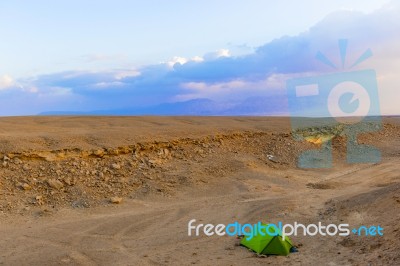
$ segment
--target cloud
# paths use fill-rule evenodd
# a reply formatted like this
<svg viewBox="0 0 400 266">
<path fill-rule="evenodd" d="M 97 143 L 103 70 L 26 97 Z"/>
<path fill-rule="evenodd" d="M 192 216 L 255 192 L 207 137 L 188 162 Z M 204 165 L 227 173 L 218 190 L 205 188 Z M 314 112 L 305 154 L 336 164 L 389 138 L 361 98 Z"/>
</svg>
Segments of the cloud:
<svg viewBox="0 0 400 266">
<path fill-rule="evenodd" d="M 0 76 L 0 90 L 3 90 L 11 88 L 16 85 L 13 79 L 13 78 L 8 75 L 2 75 L 4 76 Z"/>
<path fill-rule="evenodd" d="M 245 98 L 258 96 L 262 97 L 276 95 L 282 95 L 282 90 L 278 89 L 285 84 L 284 75 L 272 75 L 260 80 L 254 81 L 250 81 L 242 79 L 237 79 L 224 82 L 215 82 L 211 83 L 201 82 L 190 82 L 179 84 L 182 89 L 182 94 L 176 95 L 175 99 L 178 101 L 183 101 L 201 98 L 207 98 L 215 101 L 222 100 L 225 102 L 235 102 L 243 100 Z"/>
<path fill-rule="evenodd" d="M 205 98 L 228 105 L 242 101 L 250 106 L 250 99 L 255 102 L 258 97 L 286 97 L 286 80 L 295 77 L 319 75 L 340 71 L 349 71 L 349 66 L 366 50 L 370 48 L 375 56 L 350 70 L 374 68 L 378 74 L 382 106 L 385 113 L 400 113 L 397 103 L 397 85 L 400 81 L 398 74 L 400 67 L 400 37 L 398 33 L 400 29 L 400 6 L 394 2 L 377 11 L 369 14 L 346 10 L 334 12 L 306 31 L 296 36 L 283 36 L 239 56 L 232 56 L 229 49 L 222 49 L 200 56 L 189 58 L 177 56 L 168 61 L 135 69 L 120 69 L 105 71 L 72 71 L 38 76 L 15 81 L 8 76 L 0 76 L 0 103 L 16 99 L 21 95 L 18 101 L 22 106 L 17 113 L 32 114 L 38 111 L 61 110 L 79 111 L 86 110 L 100 110 L 157 105 L 167 103 Z M 349 38 L 348 49 L 345 64 L 345 69 L 341 69 L 341 60 L 337 40 L 343 38 Z M 317 52 L 322 53 L 339 68 L 334 69 L 315 59 Z M 94 55 L 87 58 L 93 60 L 108 60 L 107 56 Z M 280 112 L 287 112 L 287 106 L 280 105 L 280 99 L 275 107 Z M 0 113 L 5 114 L 4 110 L 0 108 Z"/>
<path fill-rule="evenodd" d="M 205 60 L 214 60 L 223 57 L 231 57 L 231 54 L 229 50 L 227 49 L 219 49 L 217 51 L 205 54 L 204 57 Z"/>
<path fill-rule="evenodd" d="M 111 82 L 100 82 L 93 85 L 94 88 L 105 89 L 109 89 L 107 88 L 114 87 L 123 86 L 124 84 L 123 82 L 115 81 Z"/>
<path fill-rule="evenodd" d="M 116 71 L 115 76 L 114 74 L 115 79 L 119 80 L 131 77 L 136 77 L 140 75 L 141 74 L 138 70 L 134 69 L 135 70 L 124 70 Z"/>
<path fill-rule="evenodd" d="M 203 62 L 204 60 L 204 58 L 200 56 L 195 56 L 190 59 L 189 59 L 182 57 L 176 56 L 174 57 L 165 63 L 170 69 L 173 69 L 176 64 L 183 65 L 189 62 L 194 62 L 198 63 L 199 62 Z M 163 62 L 162 64 L 164 64 Z"/>
<path fill-rule="evenodd" d="M 189 60 L 183 57 L 176 56 L 174 57 L 169 61 L 165 63 L 171 68 L 176 64 L 180 64 L 182 65 L 188 62 Z"/>
<path fill-rule="evenodd" d="M 204 58 L 200 56 L 195 56 L 191 58 L 191 61 L 196 62 L 203 62 L 204 60 Z"/>
</svg>

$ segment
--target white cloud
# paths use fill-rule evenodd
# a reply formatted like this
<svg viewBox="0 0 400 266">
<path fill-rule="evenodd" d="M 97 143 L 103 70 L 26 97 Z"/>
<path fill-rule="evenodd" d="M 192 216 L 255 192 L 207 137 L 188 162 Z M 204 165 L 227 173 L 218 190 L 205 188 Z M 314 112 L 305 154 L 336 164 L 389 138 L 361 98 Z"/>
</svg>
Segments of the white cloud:
<svg viewBox="0 0 400 266">
<path fill-rule="evenodd" d="M 204 57 L 205 60 L 213 60 L 224 57 L 231 57 L 231 53 L 230 53 L 229 49 L 219 49 L 217 51 L 205 54 Z"/>
<path fill-rule="evenodd" d="M 122 83 L 124 82 L 114 81 L 112 82 L 100 82 L 93 85 L 92 87 L 100 89 L 108 89 L 114 87 L 120 87 L 126 84 Z"/>
<path fill-rule="evenodd" d="M 203 62 L 207 60 L 214 60 L 220 58 L 227 57 L 231 57 L 231 52 L 227 49 L 221 49 L 214 52 L 208 53 L 203 56 L 204 57 L 199 56 L 195 56 L 189 59 L 184 57 L 176 56 L 175 56 L 170 60 L 166 62 L 161 62 L 167 64 L 167 66 L 171 69 L 172 69 L 174 65 L 178 63 L 181 65 L 183 65 L 189 62 L 194 62 L 199 63 Z"/>
<path fill-rule="evenodd" d="M 203 62 L 204 60 L 205 59 L 199 56 L 195 56 L 191 58 L 191 61 L 198 62 Z"/>
<path fill-rule="evenodd" d="M 182 65 L 188 62 L 189 60 L 183 57 L 176 56 L 174 57 L 170 60 L 167 62 L 165 63 L 171 68 L 176 64 L 178 63 Z"/>
<path fill-rule="evenodd" d="M 0 90 L 3 90 L 8 89 L 16 85 L 13 79 L 13 78 L 8 75 L 4 75 L 0 77 Z"/>
<path fill-rule="evenodd" d="M 199 56 L 195 56 L 189 59 L 185 58 L 186 57 L 175 56 L 170 60 L 165 63 L 171 70 L 174 66 L 174 65 L 178 63 L 178 64 L 183 65 L 189 62 L 194 62 L 199 63 L 204 61 L 204 58 Z M 163 61 L 162 63 L 164 63 Z"/>
<path fill-rule="evenodd" d="M 136 70 L 123 70 L 118 72 L 114 75 L 115 79 L 120 80 L 126 78 L 132 77 L 136 77 L 141 75 L 140 71 Z"/>
<path fill-rule="evenodd" d="M 230 56 L 230 51 L 227 49 L 221 49 L 217 51 L 217 58 L 224 57 L 230 57 L 231 55 Z"/>
<path fill-rule="evenodd" d="M 282 85 L 284 77 L 282 76 L 275 76 L 273 78 L 269 77 L 262 80 L 254 81 L 250 81 L 242 79 L 237 79 L 225 82 L 216 82 L 212 83 L 202 82 L 189 82 L 183 83 L 179 86 L 183 89 L 183 93 L 176 96 L 176 100 L 187 100 L 199 98 L 207 98 L 218 101 L 219 100 L 240 100 L 251 96 L 260 95 L 264 96 L 274 94 L 284 94 L 284 91 L 281 86 L 276 85 Z"/>
</svg>

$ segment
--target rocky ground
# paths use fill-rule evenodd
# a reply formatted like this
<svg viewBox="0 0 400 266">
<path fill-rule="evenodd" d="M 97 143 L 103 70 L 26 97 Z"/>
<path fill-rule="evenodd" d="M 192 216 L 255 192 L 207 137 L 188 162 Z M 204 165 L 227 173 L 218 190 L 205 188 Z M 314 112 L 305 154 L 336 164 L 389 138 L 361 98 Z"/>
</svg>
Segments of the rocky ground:
<svg viewBox="0 0 400 266">
<path fill-rule="evenodd" d="M 295 155 L 301 147 L 312 146 L 306 143 L 296 143 L 287 132 L 282 134 L 256 132 L 248 132 L 225 135 L 208 136 L 197 139 L 179 139 L 163 142 L 137 143 L 129 146 L 108 148 L 84 151 L 78 149 L 68 150 L 12 153 L 4 154 L 2 159 L 1 176 L 1 186 L 4 196 L 1 200 L 0 211 L 5 212 L 29 212 L 64 206 L 75 208 L 85 208 L 102 204 L 106 204 L 117 198 L 141 198 L 149 194 L 155 194 L 165 197 L 171 197 L 181 187 L 209 182 L 199 173 L 192 174 L 193 164 L 203 163 L 211 158 L 220 161 L 227 153 L 236 154 L 244 152 L 257 154 L 260 161 L 274 168 L 295 167 Z M 212 173 L 218 176 L 224 176 L 234 171 L 223 164 L 216 165 L 212 163 L 200 171 Z"/>
<path fill-rule="evenodd" d="M 0 262 L 17 265 L 23 261 L 41 263 L 102 264 L 116 259 L 119 265 L 140 263 L 152 265 L 157 264 L 257 264 L 272 263 L 301 264 L 318 263 L 334 265 L 362 264 L 364 260 L 374 265 L 400 263 L 398 214 L 399 204 L 399 175 L 398 160 L 400 153 L 400 127 L 397 122 L 386 121 L 382 131 L 360 135 L 359 142 L 379 147 L 383 155 L 383 163 L 371 166 L 348 165 L 343 161 L 346 151 L 346 139 L 338 133 L 333 138 L 335 169 L 305 170 L 296 168 L 297 156 L 303 150 L 315 148 L 319 145 L 305 140 L 295 141 L 284 119 L 269 120 L 222 118 L 215 122 L 192 118 L 184 120 L 164 118 L 141 119 L 142 127 L 131 125 L 132 132 L 106 135 L 117 127 L 112 119 L 100 118 L 105 125 L 95 134 L 87 136 L 90 126 L 76 126 L 79 118 L 64 118 L 56 121 L 64 125 L 75 119 L 70 128 L 76 134 L 64 133 L 41 135 L 40 130 L 28 131 L 19 144 L 15 140 L 18 136 L 0 133 L 0 140 L 2 147 L 0 171 L 0 209 L 4 240 L 13 236 L 16 241 L 3 254 Z M 335 239 L 331 244 L 323 240 L 314 241 L 304 238 L 295 239 L 299 247 L 300 253 L 286 258 L 257 258 L 247 251 L 233 245 L 234 241 L 225 238 L 213 245 L 208 238 L 188 239 L 185 234 L 187 220 L 195 216 L 209 222 L 236 219 L 256 222 L 267 214 L 271 217 L 309 221 L 320 219 L 328 221 L 348 221 L 386 224 L 389 237 L 368 241 L 362 238 Z M 147 220 L 164 217 L 168 220 L 158 238 L 159 243 L 150 241 L 146 245 L 161 245 L 153 255 L 130 242 L 132 238 L 142 238 L 158 225 L 152 221 L 149 230 L 139 233 L 139 229 L 119 219 L 129 219 L 138 226 L 137 218 Z M 124 245 L 116 247 L 118 259 L 112 256 L 97 260 L 97 252 L 113 245 L 116 236 Z M 93 237 L 92 233 L 96 235 L 104 235 L 104 247 L 79 247 L 79 241 L 85 241 Z M 55 231 L 48 238 L 42 235 L 43 227 L 54 229 L 61 227 L 77 238 L 69 237 L 65 239 Z M 36 237 L 41 244 L 50 242 L 49 251 L 56 253 L 46 259 L 33 241 Z M 20 235 L 10 221 L 20 226 L 35 223 L 37 224 Z M 185 245 L 192 242 L 203 249 L 216 248 L 207 257 L 203 252 Z M 36 122 L 41 127 L 55 129 L 55 122 L 44 119 Z M 91 225 L 108 222 L 98 217 L 113 217 L 114 222 L 105 227 L 95 227 Z M 23 256 L 19 259 L 11 255 L 28 250 L 32 260 Z M 17 248 L 17 244 L 28 240 L 21 235 L 31 235 L 25 246 Z M 313 256 L 319 245 L 326 245 L 318 255 Z M 132 118 L 118 118 L 121 126 Z M 164 128 L 176 122 L 174 129 Z M 159 137 L 151 136 L 155 131 L 159 131 Z M 121 229 L 112 233 L 114 225 Z M 65 142 L 66 134 L 69 140 L 80 140 Z M 178 239 L 182 240 L 181 244 L 174 244 Z M 64 225 L 59 223 L 64 220 L 69 222 Z M 135 252 L 134 256 L 124 252 Z M 224 215 L 220 208 L 227 210 Z M 150 120 L 152 125 L 145 127 Z M 182 254 L 182 249 L 189 253 Z M 66 250 L 62 255 L 60 249 Z"/>
</svg>

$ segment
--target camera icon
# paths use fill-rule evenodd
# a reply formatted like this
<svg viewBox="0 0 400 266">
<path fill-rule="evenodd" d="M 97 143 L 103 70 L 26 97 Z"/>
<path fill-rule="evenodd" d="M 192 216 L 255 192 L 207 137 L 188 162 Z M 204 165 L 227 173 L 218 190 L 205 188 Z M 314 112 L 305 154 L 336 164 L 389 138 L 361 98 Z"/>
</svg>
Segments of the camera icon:
<svg viewBox="0 0 400 266">
<path fill-rule="evenodd" d="M 301 141 L 307 141 L 319 144 L 319 149 L 308 150 L 301 153 L 298 159 L 298 166 L 302 168 L 325 168 L 332 167 L 332 139 L 336 136 L 345 136 L 347 140 L 347 163 L 375 163 L 380 161 L 381 155 L 380 151 L 372 146 L 359 144 L 357 138 L 359 134 L 378 130 L 382 127 L 376 74 L 374 70 L 369 69 L 360 71 L 340 72 L 326 75 L 291 79 L 287 81 L 287 89 L 289 108 L 291 119 L 292 134 L 295 139 Z"/>
</svg>

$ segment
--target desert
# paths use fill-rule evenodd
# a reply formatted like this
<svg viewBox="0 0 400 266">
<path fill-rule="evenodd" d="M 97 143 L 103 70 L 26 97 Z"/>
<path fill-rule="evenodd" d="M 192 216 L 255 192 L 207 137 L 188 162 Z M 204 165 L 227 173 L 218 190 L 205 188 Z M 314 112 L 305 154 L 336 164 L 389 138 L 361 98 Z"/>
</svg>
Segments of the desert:
<svg viewBox="0 0 400 266">
<path fill-rule="evenodd" d="M 139 116 L 135 117 L 75 116 L 4 117 L 0 119 L 0 151 L 1 155 L 0 176 L 0 244 L 2 248 L 0 264 L 7 265 L 269 265 L 396 265 L 400 263 L 399 241 L 400 195 L 399 157 L 400 153 L 400 120 L 396 117 L 385 117 L 382 130 L 362 134 L 357 141 L 378 147 L 382 154 L 381 162 L 372 164 L 348 164 L 344 159 L 346 153 L 345 140 L 339 137 L 333 139 L 334 166 L 326 169 L 305 169 L 297 167 L 297 156 L 302 150 L 318 147 L 315 143 L 293 140 L 290 128 L 290 119 L 285 117 L 173 117 Z M 188 236 L 188 222 L 194 218 L 199 223 L 263 222 L 342 223 L 382 226 L 384 236 L 291 236 L 298 251 L 287 256 L 260 256 L 239 245 L 237 237 L 221 236 Z"/>
<path fill-rule="evenodd" d="M 109 265 L 217 265 L 400 266 L 400 110 L 398 89 L 400 62 L 400 0 L 277 1 L 233 1 L 229 0 L 177 1 L 115 0 L 111 1 L 42 0 L 38 1 L 0 1 L 0 266 Z"/>
</svg>

